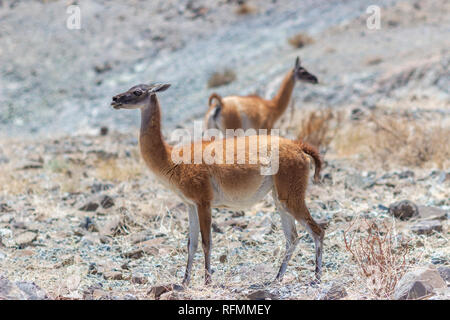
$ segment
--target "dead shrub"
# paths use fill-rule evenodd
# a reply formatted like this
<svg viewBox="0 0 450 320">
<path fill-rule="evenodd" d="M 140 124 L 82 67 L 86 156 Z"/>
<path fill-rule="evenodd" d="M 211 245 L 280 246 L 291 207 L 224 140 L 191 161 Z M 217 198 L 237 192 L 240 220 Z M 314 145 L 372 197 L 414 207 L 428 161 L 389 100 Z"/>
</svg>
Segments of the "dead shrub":
<svg viewBox="0 0 450 320">
<path fill-rule="evenodd" d="M 355 220 L 344 233 L 344 241 L 346 250 L 350 253 L 358 268 L 360 274 L 365 281 L 368 289 L 375 297 L 387 299 L 393 294 L 396 284 L 406 272 L 410 266 L 410 262 L 407 261 L 407 256 L 409 252 L 409 240 L 398 243 L 393 227 L 389 227 L 383 222 L 380 227 L 376 222 L 365 219 L 363 220 Z M 355 227 L 356 221 L 359 222 Z"/>
<path fill-rule="evenodd" d="M 302 117 L 298 129 L 297 138 L 307 142 L 316 147 L 322 149 L 325 153 L 328 148 L 335 135 L 336 131 L 339 129 L 342 118 L 342 112 L 336 111 L 329 109 L 325 109 L 323 110 L 316 110 L 306 113 L 302 113 Z"/>
<path fill-rule="evenodd" d="M 243 2 L 239 4 L 237 9 L 235 11 L 236 14 L 241 15 L 247 15 L 255 13 L 257 10 L 257 8 L 245 2 Z"/>
<path fill-rule="evenodd" d="M 208 87 L 211 88 L 217 87 L 228 84 L 232 82 L 236 79 L 236 75 L 234 71 L 230 69 L 225 69 L 224 71 L 220 72 L 216 72 L 212 74 L 208 81 Z"/>
<path fill-rule="evenodd" d="M 291 45 L 295 48 L 301 48 L 307 45 L 314 43 L 314 40 L 308 35 L 303 33 L 299 33 L 293 36 L 288 39 L 289 44 Z"/>
<path fill-rule="evenodd" d="M 441 169 L 447 165 L 450 158 L 450 145 L 446 142 L 450 134 L 450 128 L 440 123 L 431 124 L 425 123 L 409 115 L 389 114 L 378 114 L 374 112 L 369 117 L 364 123 L 354 123 L 339 131 L 334 141 L 334 145 L 339 153 L 348 155 L 357 153 L 367 155 L 383 164 L 387 166 L 391 163 L 409 166 L 421 167 L 427 163 L 434 163 Z"/>
</svg>

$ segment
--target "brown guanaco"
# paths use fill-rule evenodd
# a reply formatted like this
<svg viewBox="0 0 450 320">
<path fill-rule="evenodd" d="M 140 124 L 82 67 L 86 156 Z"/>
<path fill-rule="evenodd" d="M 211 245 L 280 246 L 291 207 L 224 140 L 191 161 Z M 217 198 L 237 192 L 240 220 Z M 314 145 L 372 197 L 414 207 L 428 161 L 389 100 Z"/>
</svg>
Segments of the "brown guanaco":
<svg viewBox="0 0 450 320">
<path fill-rule="evenodd" d="M 202 140 L 186 144 L 186 150 L 191 151 L 190 163 L 174 162 L 172 155 L 174 148 L 166 143 L 161 132 L 161 114 L 160 105 L 156 94 L 167 89 L 170 84 L 140 84 L 112 98 L 112 107 L 116 109 L 141 109 L 141 124 L 139 141 L 141 154 L 146 164 L 159 180 L 181 198 L 187 204 L 189 216 L 188 259 L 183 283 L 184 287 L 189 284 L 194 256 L 197 249 L 199 232 L 201 234 L 205 260 L 205 285 L 211 282 L 211 208 L 225 208 L 238 209 L 247 208 L 260 201 L 271 191 L 281 218 L 282 226 L 286 239 L 286 251 L 276 279 L 282 279 L 299 238 L 297 234 L 295 220 L 305 226 L 315 243 L 315 278 L 320 279 L 322 264 L 322 252 L 324 232 L 311 216 L 305 203 L 305 195 L 308 181 L 310 156 L 315 160 L 315 176 L 319 174 L 321 167 L 321 160 L 317 149 L 306 143 L 269 135 L 242 136 L 210 141 Z M 278 170 L 272 174 L 262 175 L 261 170 L 265 164 L 260 153 L 252 151 L 249 145 L 253 143 L 265 142 L 271 152 L 277 149 L 278 159 Z M 205 160 L 205 151 L 213 149 L 217 152 L 225 145 L 233 146 L 234 160 L 232 164 L 224 163 L 211 163 Z M 196 148 L 201 150 L 201 163 L 195 163 L 194 156 Z M 238 163 L 236 154 L 245 154 L 246 163 Z M 258 160 L 253 163 L 247 160 L 253 157 Z"/>
<path fill-rule="evenodd" d="M 271 130 L 276 122 L 286 110 L 289 104 L 296 81 L 301 81 L 314 84 L 318 83 L 317 77 L 310 73 L 301 65 L 299 56 L 297 57 L 294 68 L 288 71 L 284 78 L 277 94 L 272 99 L 267 100 L 255 95 L 243 96 L 228 96 L 223 98 L 216 93 L 211 94 L 209 101 L 209 109 L 205 116 L 204 123 L 205 128 L 209 129 L 213 128 L 221 130 L 225 134 L 225 129 L 264 129 Z"/>
</svg>

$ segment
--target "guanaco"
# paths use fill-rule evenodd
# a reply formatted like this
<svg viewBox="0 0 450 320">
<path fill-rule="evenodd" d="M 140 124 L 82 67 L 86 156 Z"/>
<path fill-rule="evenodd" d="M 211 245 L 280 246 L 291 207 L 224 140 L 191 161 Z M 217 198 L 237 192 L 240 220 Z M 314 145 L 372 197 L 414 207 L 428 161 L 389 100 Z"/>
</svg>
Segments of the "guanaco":
<svg viewBox="0 0 450 320">
<path fill-rule="evenodd" d="M 301 81 L 314 84 L 318 83 L 317 77 L 310 73 L 301 65 L 299 56 L 297 57 L 294 68 L 288 71 L 284 78 L 277 94 L 271 100 L 267 100 L 255 95 L 243 96 L 229 96 L 223 98 L 215 92 L 209 98 L 209 109 L 205 116 L 204 123 L 205 128 L 209 129 L 214 128 L 220 130 L 225 134 L 225 129 L 264 129 L 271 130 L 276 122 L 286 110 L 289 104 L 296 81 Z"/>
<path fill-rule="evenodd" d="M 211 208 L 221 208 L 240 209 L 248 207 L 263 199 L 268 192 L 272 191 L 277 208 L 281 215 L 282 228 L 286 239 L 286 251 L 276 279 L 281 280 L 285 272 L 289 261 L 298 242 L 295 220 L 304 225 L 314 240 L 315 244 L 315 277 L 320 280 L 322 265 L 322 252 L 324 232 L 311 216 L 305 203 L 305 195 L 308 180 L 310 156 L 315 160 L 315 175 L 319 174 L 321 167 L 321 160 L 317 149 L 306 143 L 269 135 L 244 136 L 210 141 L 202 140 L 186 144 L 187 150 L 191 150 L 192 161 L 196 147 L 202 151 L 201 163 L 175 163 L 172 156 L 173 147 L 166 143 L 161 132 L 161 113 L 159 101 L 156 94 L 169 88 L 170 84 L 140 84 L 112 98 L 111 106 L 116 109 L 141 109 L 141 124 L 139 140 L 141 154 L 146 164 L 159 180 L 179 196 L 187 204 L 189 216 L 188 258 L 183 283 L 184 287 L 189 284 L 194 256 L 197 249 L 199 232 L 201 233 L 205 262 L 205 284 L 211 283 Z M 247 160 L 252 156 L 258 159 L 256 165 L 247 161 L 240 165 L 235 158 L 233 164 L 208 163 L 203 155 L 207 148 L 215 147 L 219 148 L 228 143 L 234 146 L 234 156 L 242 152 Z M 252 141 L 265 141 L 270 149 L 278 146 L 279 162 L 278 171 L 271 175 L 262 175 L 260 170 L 263 165 L 259 152 L 253 155 L 249 144 Z"/>
</svg>

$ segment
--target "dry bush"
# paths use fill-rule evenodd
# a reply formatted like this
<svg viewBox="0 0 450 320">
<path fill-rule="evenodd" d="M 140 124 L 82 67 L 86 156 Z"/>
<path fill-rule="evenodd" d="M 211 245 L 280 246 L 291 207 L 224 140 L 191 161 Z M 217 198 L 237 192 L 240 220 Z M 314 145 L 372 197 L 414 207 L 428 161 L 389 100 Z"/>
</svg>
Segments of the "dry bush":
<svg viewBox="0 0 450 320">
<path fill-rule="evenodd" d="M 224 71 L 220 72 L 216 72 L 212 74 L 208 81 L 208 87 L 211 88 L 217 87 L 228 84 L 232 82 L 236 79 L 236 75 L 234 71 L 230 69 L 225 69 Z"/>
<path fill-rule="evenodd" d="M 240 3 L 238 7 L 235 11 L 236 14 L 241 15 L 246 15 L 255 13 L 257 10 L 257 8 L 244 2 L 242 3 Z"/>
<path fill-rule="evenodd" d="M 136 161 L 132 159 L 130 160 L 126 160 L 122 159 L 120 162 L 115 159 L 104 160 L 98 162 L 96 166 L 95 177 L 101 180 L 114 181 L 127 181 L 138 178 L 141 175 L 142 169 L 141 165 Z"/>
<path fill-rule="evenodd" d="M 364 219 L 355 227 L 355 222 L 351 224 L 349 228 L 344 231 L 344 240 L 346 250 L 350 253 L 358 268 L 360 274 L 366 281 L 367 288 L 375 297 L 387 299 L 393 294 L 396 284 L 406 272 L 411 265 L 407 260 L 407 256 L 409 252 L 409 241 L 397 244 L 394 232 L 393 227 L 389 227 L 384 223 L 379 226 L 375 222 Z"/>
<path fill-rule="evenodd" d="M 421 167 L 427 163 L 434 163 L 441 169 L 447 166 L 450 158 L 450 146 L 447 140 L 450 135 L 450 128 L 444 124 L 436 123 L 431 125 L 428 123 L 424 123 L 412 117 L 392 114 L 386 115 L 373 113 L 364 123 L 354 123 L 339 131 L 334 142 L 337 151 L 341 154 L 348 155 L 357 153 L 366 155 L 384 164 L 394 163 L 400 165 Z"/>
<path fill-rule="evenodd" d="M 317 147 L 322 149 L 326 152 L 336 132 L 339 128 L 342 121 L 342 112 L 331 110 L 333 109 L 326 109 L 322 110 L 318 110 L 302 113 L 302 118 L 299 125 L 297 138 L 307 142 Z"/>
<path fill-rule="evenodd" d="M 303 33 L 299 33 L 293 36 L 288 39 L 289 44 L 290 44 L 295 48 L 301 48 L 307 45 L 314 43 L 314 40 L 308 35 Z"/>
</svg>

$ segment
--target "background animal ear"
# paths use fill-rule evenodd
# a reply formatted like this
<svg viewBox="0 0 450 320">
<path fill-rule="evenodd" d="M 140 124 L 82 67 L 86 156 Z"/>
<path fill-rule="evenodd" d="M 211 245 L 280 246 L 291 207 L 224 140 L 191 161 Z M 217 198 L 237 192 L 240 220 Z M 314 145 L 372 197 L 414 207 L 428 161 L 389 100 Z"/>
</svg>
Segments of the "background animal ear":
<svg viewBox="0 0 450 320">
<path fill-rule="evenodd" d="M 172 85 L 168 84 L 153 84 L 148 90 L 149 93 L 152 93 L 161 92 L 166 90 Z"/>
<path fill-rule="evenodd" d="M 300 65 L 300 59 L 299 55 L 296 59 L 295 66 L 297 69 Z"/>
</svg>

